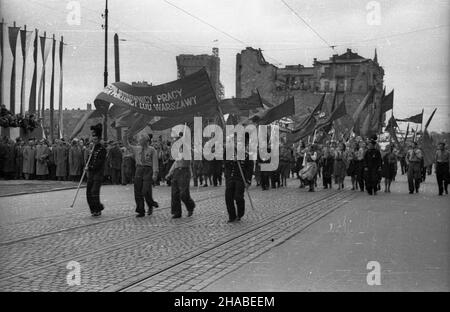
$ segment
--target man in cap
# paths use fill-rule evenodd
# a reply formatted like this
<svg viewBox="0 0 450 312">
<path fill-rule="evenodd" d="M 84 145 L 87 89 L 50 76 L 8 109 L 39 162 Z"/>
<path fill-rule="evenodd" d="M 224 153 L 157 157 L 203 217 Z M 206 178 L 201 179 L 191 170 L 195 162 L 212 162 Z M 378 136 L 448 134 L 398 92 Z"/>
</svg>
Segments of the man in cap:
<svg viewBox="0 0 450 312">
<path fill-rule="evenodd" d="M 407 152 L 406 157 L 406 161 L 408 166 L 408 170 L 407 174 L 408 178 L 409 194 L 413 194 L 414 190 L 418 193 L 421 181 L 422 175 L 421 168 L 421 164 L 423 157 L 422 151 L 418 147 L 417 142 L 413 142 L 410 146 L 409 150 Z"/>
<path fill-rule="evenodd" d="M 145 206 L 144 199 L 148 206 L 148 215 L 152 215 L 153 207 L 158 207 L 158 203 L 153 200 L 152 187 L 153 181 L 157 180 L 159 167 L 158 164 L 158 158 L 157 151 L 150 144 L 151 140 L 151 136 L 144 134 L 140 135 L 139 140 L 139 145 L 131 145 L 128 140 L 129 140 L 127 130 L 125 130 L 125 135 L 124 146 L 128 148 L 133 153 L 136 163 L 136 167 L 134 181 L 134 191 L 136 206 L 136 217 L 145 217 Z"/>
<path fill-rule="evenodd" d="M 443 196 L 442 195 L 445 190 L 445 194 L 448 194 L 449 172 L 449 167 L 450 155 L 448 151 L 446 150 L 444 142 L 440 142 L 438 146 L 438 150 L 436 151 L 435 158 L 435 165 L 436 175 L 438 186 L 439 196 Z"/>
<path fill-rule="evenodd" d="M 188 217 L 192 216 L 195 207 L 195 203 L 191 197 L 189 188 L 191 175 L 190 168 L 191 167 L 190 160 L 183 159 L 175 160 L 170 169 L 166 179 L 171 179 L 171 211 L 174 219 L 182 217 L 181 200 L 185 204 L 188 212 Z M 183 134 L 184 133 L 180 132 L 178 138 L 179 139 L 183 138 Z"/>
<path fill-rule="evenodd" d="M 364 158 L 364 170 L 366 186 L 366 189 L 369 195 L 376 195 L 378 190 L 378 185 L 382 164 L 382 157 L 380 152 L 377 148 L 377 144 L 376 137 L 372 137 L 369 143 L 368 149 L 365 153 Z"/>
<path fill-rule="evenodd" d="M 101 215 L 101 212 L 104 208 L 100 201 L 100 190 L 103 179 L 104 169 L 106 158 L 106 150 L 102 143 L 100 142 L 102 134 L 102 124 L 100 123 L 94 126 L 91 126 L 92 141 L 94 145 L 92 152 L 92 156 L 86 166 L 88 178 L 87 183 L 86 193 L 87 199 L 92 216 L 97 217 Z"/>
</svg>

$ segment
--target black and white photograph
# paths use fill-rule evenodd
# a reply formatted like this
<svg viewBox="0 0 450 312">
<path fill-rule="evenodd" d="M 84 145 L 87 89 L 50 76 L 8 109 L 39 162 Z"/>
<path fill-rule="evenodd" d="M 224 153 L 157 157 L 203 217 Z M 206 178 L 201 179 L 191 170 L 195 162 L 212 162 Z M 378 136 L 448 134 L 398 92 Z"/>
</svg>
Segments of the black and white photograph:
<svg viewBox="0 0 450 312">
<path fill-rule="evenodd" d="M 439 0 L 0 0 L 0 292 L 18 293 L 29 292 L 98 292 L 159 293 L 161 297 L 149 295 L 148 302 L 162 301 L 168 311 L 220 311 L 226 308 L 290 311 L 276 294 L 342 292 L 450 292 L 450 198 L 448 194 L 450 151 L 449 53 L 450 1 Z"/>
</svg>

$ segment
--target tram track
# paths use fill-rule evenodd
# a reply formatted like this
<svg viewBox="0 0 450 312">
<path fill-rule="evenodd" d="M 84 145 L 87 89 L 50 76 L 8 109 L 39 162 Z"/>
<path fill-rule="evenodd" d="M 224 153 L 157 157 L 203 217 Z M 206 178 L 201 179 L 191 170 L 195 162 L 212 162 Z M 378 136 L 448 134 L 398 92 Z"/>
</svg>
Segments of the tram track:
<svg viewBox="0 0 450 312">
<path fill-rule="evenodd" d="M 238 242 L 247 236 L 252 236 L 251 234 L 262 231 L 269 226 L 274 224 L 282 220 L 293 216 L 294 215 L 304 213 L 305 209 L 319 205 L 324 202 L 340 195 L 341 193 L 337 192 L 322 198 L 318 199 L 307 204 L 299 209 L 295 209 L 284 213 L 271 220 L 262 222 L 241 233 L 222 242 L 218 243 L 195 254 L 179 261 L 148 276 L 132 282 L 128 285 L 115 289 L 110 288 L 106 291 L 126 292 L 131 290 L 135 287 L 142 284 L 156 276 L 171 270 L 184 264 L 192 261 L 200 256 L 204 255 L 227 245 L 231 245 L 236 241 Z M 327 215 L 336 209 L 341 205 L 345 203 L 345 199 L 347 199 L 355 197 L 355 193 L 345 194 L 345 197 L 340 199 L 340 204 L 336 205 L 335 208 L 329 211 L 325 214 L 314 220 L 306 226 L 309 226 Z M 305 229 L 301 229 L 293 233 L 287 233 L 289 234 L 286 239 Z M 281 243 L 275 241 L 275 245 Z"/>
<path fill-rule="evenodd" d="M 55 231 L 51 231 L 37 235 L 29 236 L 21 238 L 4 241 L 0 241 L 0 247 L 31 240 L 48 236 L 55 235 L 74 230 L 100 225 L 107 223 L 118 221 L 135 217 L 135 214 L 129 215 L 119 217 L 115 217 L 110 219 L 97 221 L 87 224 L 69 227 L 59 230 Z M 223 196 L 222 192 L 221 194 L 215 195 L 200 199 L 196 200 L 196 203 L 198 203 L 215 198 L 218 198 Z M 165 207 L 154 208 L 152 213 L 165 210 L 170 209 L 170 206 L 163 206 Z"/>
<path fill-rule="evenodd" d="M 137 280 L 132 277 L 133 281 L 126 286 L 110 291 L 125 291 L 154 276 L 168 271 L 201 255 L 212 251 L 252 233 L 261 229 L 266 228 L 282 219 L 288 218 L 293 215 L 299 212 L 305 212 L 307 208 L 314 206 L 320 206 L 321 203 L 332 200 L 334 197 L 338 198 L 343 193 L 334 191 L 318 198 L 308 201 L 303 205 L 282 213 L 269 220 L 260 221 L 254 224 L 249 228 L 238 232 L 238 234 L 231 234 L 224 240 L 212 246 L 198 246 L 196 252 L 186 252 L 181 255 L 176 255 L 172 258 L 177 260 L 170 265 L 163 267 L 157 272 L 142 277 Z M 168 229 L 149 234 L 143 235 L 109 245 L 105 247 L 71 256 L 58 259 L 53 259 L 44 265 L 40 265 L 31 269 L 26 269 L 20 273 L 0 278 L 2 282 L 21 276 L 33 276 L 53 267 L 66 264 L 69 260 L 98 256 L 126 248 L 135 244 L 139 241 L 149 241 L 169 235 L 173 231 L 173 227 L 168 227 Z M 196 219 L 194 225 L 191 218 L 176 223 L 176 227 L 179 229 L 184 226 L 191 226 L 212 220 L 210 216 Z M 65 232 L 83 227 L 96 225 L 97 223 L 74 227 L 23 239 L 17 240 L 14 242 L 21 242 L 41 237 Z M 126 216 L 103 221 L 106 222 L 111 222 L 129 218 L 132 216 Z M 222 194 L 198 200 L 197 202 L 207 201 L 224 195 Z M 164 210 L 171 207 L 163 207 L 156 210 Z M 352 197 L 350 195 L 345 195 L 344 198 Z M 182 256 L 189 253 L 189 257 Z"/>
</svg>

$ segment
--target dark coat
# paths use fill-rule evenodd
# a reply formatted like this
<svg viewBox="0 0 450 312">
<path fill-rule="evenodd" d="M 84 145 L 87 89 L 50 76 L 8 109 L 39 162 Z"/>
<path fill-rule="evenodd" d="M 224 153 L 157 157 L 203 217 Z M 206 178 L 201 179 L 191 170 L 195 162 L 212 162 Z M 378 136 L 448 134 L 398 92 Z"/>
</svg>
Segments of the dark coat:
<svg viewBox="0 0 450 312">
<path fill-rule="evenodd" d="M 54 159 L 56 166 L 56 176 L 59 177 L 66 177 L 67 175 L 68 151 L 66 147 L 64 146 L 59 146 L 54 149 Z"/>
</svg>

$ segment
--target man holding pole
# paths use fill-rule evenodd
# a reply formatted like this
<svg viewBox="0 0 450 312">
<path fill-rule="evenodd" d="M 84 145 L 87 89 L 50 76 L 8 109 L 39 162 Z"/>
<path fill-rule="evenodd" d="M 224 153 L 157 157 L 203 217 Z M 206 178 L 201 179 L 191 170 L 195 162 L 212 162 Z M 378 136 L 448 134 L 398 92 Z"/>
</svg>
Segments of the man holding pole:
<svg viewBox="0 0 450 312">
<path fill-rule="evenodd" d="M 225 163 L 225 201 L 229 218 L 228 222 L 240 221 L 245 213 L 245 203 L 244 194 L 245 190 L 250 184 L 252 177 L 253 162 L 249 158 L 248 148 L 249 138 L 246 132 L 245 141 L 245 160 L 241 161 L 234 159 L 224 161 Z M 233 156 L 237 158 L 237 141 L 235 141 L 234 152 Z M 239 165 L 241 165 L 244 177 L 242 177 Z"/>
<path fill-rule="evenodd" d="M 87 176 L 88 176 L 86 192 L 87 199 L 90 210 L 93 217 L 97 217 L 101 215 L 101 212 L 104 208 L 100 201 L 100 190 L 103 179 L 104 167 L 106 159 L 106 150 L 104 146 L 100 142 L 102 134 L 102 124 L 98 124 L 91 127 L 92 139 L 94 146 L 89 159 L 86 165 L 85 170 L 87 170 Z"/>
</svg>

